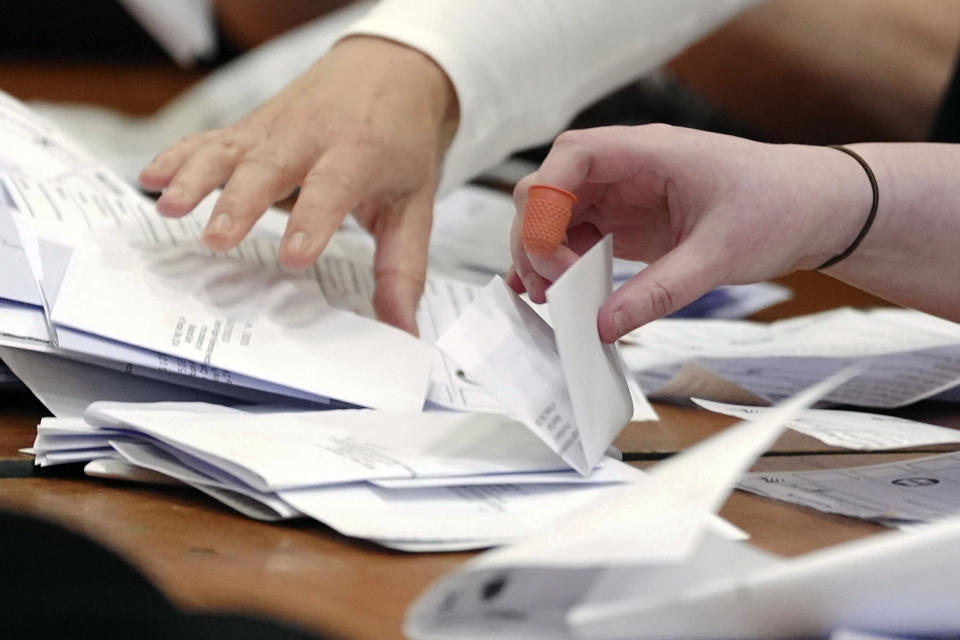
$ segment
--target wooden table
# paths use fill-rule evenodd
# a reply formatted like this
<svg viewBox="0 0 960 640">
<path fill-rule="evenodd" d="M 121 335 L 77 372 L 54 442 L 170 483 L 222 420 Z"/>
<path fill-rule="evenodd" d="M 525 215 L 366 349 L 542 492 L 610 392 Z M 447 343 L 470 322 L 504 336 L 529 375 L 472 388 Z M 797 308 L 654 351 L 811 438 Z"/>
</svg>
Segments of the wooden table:
<svg viewBox="0 0 960 640">
<path fill-rule="evenodd" d="M 0 477 L 0 507 L 44 516 L 97 539 L 134 563 L 176 603 L 188 610 L 240 611 L 266 615 L 346 637 L 387 639 L 400 637 L 403 615 L 410 602 L 435 580 L 473 556 L 467 553 L 417 555 L 392 552 L 341 536 L 314 522 L 273 525 L 249 520 L 192 491 L 139 486 L 79 477 L 34 477 L 16 449 L 30 445 L 43 408 L 23 395 L 0 397 L 0 457 L 28 477 Z M 169 68 L 146 69 L 121 65 L 65 67 L 46 65 L 0 65 L 0 87 L 19 97 L 85 100 L 139 113 L 150 111 L 195 80 L 198 75 Z M 720 514 L 750 533 L 755 545 L 790 556 L 882 531 L 881 527 L 851 519 L 824 514 L 738 492 L 732 495 Z M 693 408 L 658 405 L 661 422 L 631 425 L 616 441 L 627 457 L 642 466 L 711 435 L 732 423 L 734 419 Z M 924 452 L 871 454 L 840 452 L 799 434 L 786 434 L 758 464 L 757 469 L 827 468 L 890 461 Z M 867 306 L 879 304 L 878 300 L 813 272 L 783 279 L 797 293 L 794 299 L 757 315 L 757 319 L 770 320 L 846 305 Z M 952 426 L 960 426 L 960 413 L 949 406 L 926 405 L 912 410 L 926 420 Z"/>
</svg>

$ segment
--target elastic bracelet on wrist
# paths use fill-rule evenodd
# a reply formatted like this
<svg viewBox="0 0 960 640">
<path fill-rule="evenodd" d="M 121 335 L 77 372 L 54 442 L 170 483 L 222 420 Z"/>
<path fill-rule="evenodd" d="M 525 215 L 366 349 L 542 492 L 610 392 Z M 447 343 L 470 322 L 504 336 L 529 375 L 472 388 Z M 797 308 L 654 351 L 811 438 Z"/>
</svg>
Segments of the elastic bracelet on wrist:
<svg viewBox="0 0 960 640">
<path fill-rule="evenodd" d="M 859 154 L 848 148 L 841 145 L 831 145 L 829 146 L 850 156 L 859 163 L 866 173 L 872 190 L 872 204 L 867 218 L 858 234 L 850 245 L 842 252 L 832 257 L 816 268 L 816 270 L 822 270 L 834 265 L 849 256 L 859 245 L 871 227 L 877 214 L 879 199 L 879 194 L 877 180 L 870 166 Z"/>
</svg>

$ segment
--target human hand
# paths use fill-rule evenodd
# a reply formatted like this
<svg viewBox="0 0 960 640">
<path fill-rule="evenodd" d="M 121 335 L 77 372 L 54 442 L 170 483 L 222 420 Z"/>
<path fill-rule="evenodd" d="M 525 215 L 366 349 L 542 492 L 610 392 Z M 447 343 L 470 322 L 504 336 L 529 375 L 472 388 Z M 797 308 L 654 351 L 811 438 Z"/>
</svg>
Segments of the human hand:
<svg viewBox="0 0 960 640">
<path fill-rule="evenodd" d="M 347 213 L 351 212 L 376 238 L 374 307 L 379 319 L 416 334 L 415 310 L 424 286 L 432 209 L 443 155 L 457 127 L 457 103 L 455 93 L 445 74 L 431 59 L 411 48 L 379 38 L 353 37 L 343 40 L 284 90 L 230 127 L 189 136 L 157 156 L 139 175 L 143 187 L 162 192 L 156 207 L 163 216 L 186 216 L 210 191 L 225 183 L 202 238 L 209 248 L 224 252 L 240 242 L 267 208 L 300 187 L 279 251 L 279 260 L 290 268 L 304 268 L 315 262 Z"/>
<path fill-rule="evenodd" d="M 685 306 L 716 286 L 761 281 L 799 269 L 813 268 L 844 249 L 857 232 L 871 201 L 859 166 L 837 150 L 821 147 L 763 144 L 729 136 L 659 125 L 612 127 L 566 132 L 559 137 L 539 170 L 519 182 L 514 193 L 518 213 L 510 235 L 514 264 L 507 282 L 518 292 L 527 291 L 534 302 L 545 302 L 545 289 L 589 247 L 609 232 L 614 235 L 614 254 L 619 257 L 648 262 L 649 266 L 608 297 L 598 315 L 598 327 L 602 341 L 611 342 L 639 326 Z M 548 257 L 537 257 L 522 246 L 523 213 L 530 185 L 547 184 L 571 191 L 578 197 L 563 245 Z"/>
</svg>

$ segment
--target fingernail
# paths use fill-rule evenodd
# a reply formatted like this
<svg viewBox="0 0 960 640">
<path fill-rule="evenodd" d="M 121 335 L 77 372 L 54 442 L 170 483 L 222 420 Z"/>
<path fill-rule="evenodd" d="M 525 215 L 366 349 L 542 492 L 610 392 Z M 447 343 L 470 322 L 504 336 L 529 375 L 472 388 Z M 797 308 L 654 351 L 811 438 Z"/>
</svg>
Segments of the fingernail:
<svg viewBox="0 0 960 640">
<path fill-rule="evenodd" d="M 232 227 L 232 217 L 228 214 L 220 214 L 212 220 L 205 231 L 205 236 L 210 237 L 214 236 L 221 237 L 228 235 Z"/>
<path fill-rule="evenodd" d="M 296 254 L 303 254 L 307 252 L 310 240 L 309 235 L 303 231 L 297 231 L 291 235 L 286 244 L 287 251 Z"/>
</svg>

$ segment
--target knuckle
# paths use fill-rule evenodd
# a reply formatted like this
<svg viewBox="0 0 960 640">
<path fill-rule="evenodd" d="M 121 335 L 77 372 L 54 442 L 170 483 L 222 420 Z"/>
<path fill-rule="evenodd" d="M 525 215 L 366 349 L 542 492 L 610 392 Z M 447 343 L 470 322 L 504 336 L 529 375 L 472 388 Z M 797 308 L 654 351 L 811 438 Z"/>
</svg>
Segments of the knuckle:
<svg viewBox="0 0 960 640">
<path fill-rule="evenodd" d="M 515 200 L 527 191 L 534 181 L 533 174 L 526 176 L 516 183 L 512 193 Z"/>
</svg>

